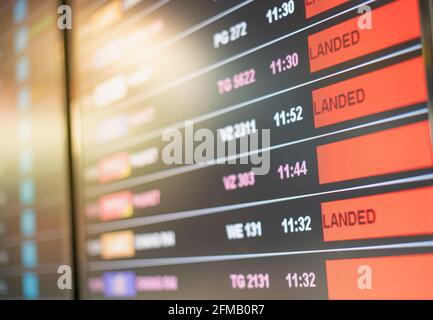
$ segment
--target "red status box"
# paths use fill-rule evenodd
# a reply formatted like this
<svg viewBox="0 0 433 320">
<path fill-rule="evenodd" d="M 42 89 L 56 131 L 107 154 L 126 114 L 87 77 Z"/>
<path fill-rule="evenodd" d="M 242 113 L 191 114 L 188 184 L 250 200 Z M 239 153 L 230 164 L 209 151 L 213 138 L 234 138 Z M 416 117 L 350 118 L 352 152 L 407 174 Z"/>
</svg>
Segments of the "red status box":
<svg viewBox="0 0 433 320">
<path fill-rule="evenodd" d="M 422 57 L 418 57 L 413 59 L 360 76 L 319 89 L 312 91 L 314 117 L 315 127 L 317 128 L 398 108 L 420 103 L 427 101 L 427 91 L 424 62 Z"/>
<path fill-rule="evenodd" d="M 309 18 L 329 10 L 342 4 L 345 3 L 349 2 L 349 0 L 305 0 L 306 17 Z"/>
<path fill-rule="evenodd" d="M 394 46 L 407 41 L 419 38 L 421 34 L 419 9 L 417 0 L 397 0 L 372 11 L 372 22 L 373 24 L 371 29 L 360 29 L 358 25 L 360 17 L 356 17 L 347 21 L 312 35 L 308 37 L 310 63 L 310 69 L 312 73 L 386 48 Z"/>
<path fill-rule="evenodd" d="M 324 241 L 355 240 L 362 239 L 420 235 L 433 234 L 433 187 L 425 187 L 427 188 L 414 189 L 357 198 L 321 203 L 322 219 L 322 225 L 324 237 Z"/>
<path fill-rule="evenodd" d="M 433 155 L 432 151 L 429 126 L 428 121 L 422 121 L 416 123 L 378 132 L 357 137 L 317 147 L 317 153 L 319 177 L 320 184 L 324 184 L 399 172 L 428 168 L 433 166 Z"/>
<path fill-rule="evenodd" d="M 433 254 L 422 254 L 420 255 L 412 255 L 388 257 L 335 260 L 330 260 L 326 261 L 326 267 L 328 291 L 328 297 L 332 300 L 340 300 L 351 299 L 355 300 L 368 299 L 374 300 L 383 299 L 389 300 L 396 299 L 433 299 L 433 278 L 431 274 L 433 269 Z"/>
</svg>

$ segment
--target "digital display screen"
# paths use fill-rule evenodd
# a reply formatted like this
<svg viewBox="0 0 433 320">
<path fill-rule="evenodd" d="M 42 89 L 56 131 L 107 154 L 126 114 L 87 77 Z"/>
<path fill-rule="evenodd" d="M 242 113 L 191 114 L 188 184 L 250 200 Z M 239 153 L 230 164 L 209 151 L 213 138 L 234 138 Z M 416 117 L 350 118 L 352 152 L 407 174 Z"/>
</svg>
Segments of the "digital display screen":
<svg viewBox="0 0 433 320">
<path fill-rule="evenodd" d="M 0 299 L 140 299 L 144 300 L 273 299 L 318 300 L 367 299 L 433 299 L 433 130 L 433 1 L 409 0 L 0 0 L 0 279 Z"/>
<path fill-rule="evenodd" d="M 419 3 L 414 0 L 376 1 L 319 0 L 293 1 L 226 1 L 192 0 L 186 1 L 80 1 L 75 5 L 77 26 L 74 36 L 74 104 L 79 134 L 77 151 L 80 201 L 81 292 L 85 298 L 194 299 L 432 299 L 433 237 L 433 157 L 428 110 L 428 92 Z"/>
<path fill-rule="evenodd" d="M 64 299 L 72 297 L 72 291 L 59 290 L 57 283 L 59 266 L 70 266 L 72 257 L 70 222 L 69 182 L 67 161 L 69 153 L 66 142 L 67 113 L 64 92 L 65 86 L 63 48 L 63 35 L 57 27 L 57 1 L 49 0 L 40 1 L 30 0 L 0 0 L 0 144 L 1 148 L 0 161 L 0 299 Z"/>
</svg>

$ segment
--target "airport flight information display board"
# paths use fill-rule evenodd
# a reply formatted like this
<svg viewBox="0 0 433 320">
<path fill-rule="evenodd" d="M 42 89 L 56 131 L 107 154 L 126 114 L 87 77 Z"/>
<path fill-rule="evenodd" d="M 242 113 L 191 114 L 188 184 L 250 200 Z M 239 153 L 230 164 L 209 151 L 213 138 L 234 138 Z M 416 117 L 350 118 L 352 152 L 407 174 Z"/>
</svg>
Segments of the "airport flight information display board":
<svg viewBox="0 0 433 320">
<path fill-rule="evenodd" d="M 71 266 L 71 257 L 69 192 L 67 134 L 66 107 L 64 93 L 64 80 L 63 37 L 57 26 L 57 0 L 1 0 L 0 6 L 0 125 L 2 132 L 0 139 L 1 152 L 0 157 L 0 299 L 40 299 L 44 298 L 59 299 L 72 298 L 72 290 L 60 290 L 57 285 L 59 265 Z"/>
<path fill-rule="evenodd" d="M 384 299 L 433 299 L 433 286 L 433 157 L 428 110 L 428 95 L 419 3 L 415 0 L 376 1 L 320 0 L 214 1 L 210 0 L 110 1 L 74 1 L 75 25 L 73 32 L 73 101 L 79 230 L 81 292 L 85 298 L 131 298 L 138 299 L 173 298 Z M 239 141 L 234 152 L 209 156 L 211 148 L 202 148 L 206 146 L 228 146 Z M 259 144 L 241 152 L 240 143 L 256 136 Z"/>
</svg>

